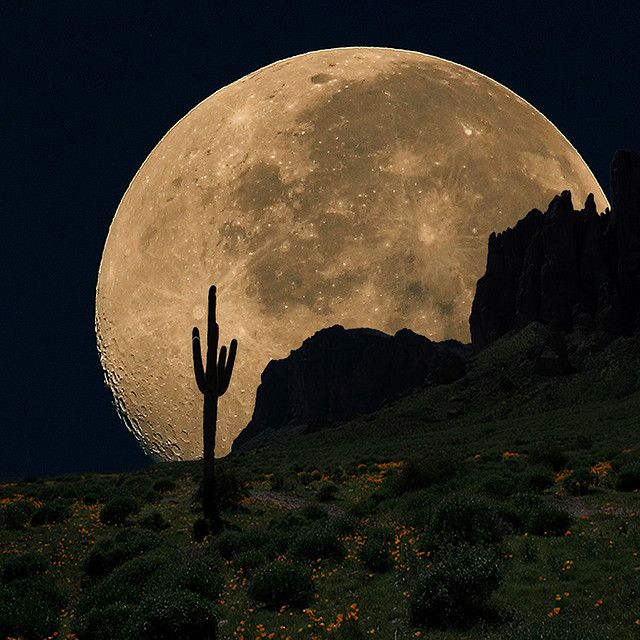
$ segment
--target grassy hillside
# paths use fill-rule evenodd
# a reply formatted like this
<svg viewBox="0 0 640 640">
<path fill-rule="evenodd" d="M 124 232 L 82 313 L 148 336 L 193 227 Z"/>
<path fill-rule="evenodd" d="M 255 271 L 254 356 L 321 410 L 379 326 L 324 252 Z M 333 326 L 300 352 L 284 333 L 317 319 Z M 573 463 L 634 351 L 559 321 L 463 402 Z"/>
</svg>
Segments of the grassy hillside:
<svg viewBox="0 0 640 640">
<path fill-rule="evenodd" d="M 535 374 L 528 354 L 541 340 L 541 328 L 533 326 L 502 340 L 473 360 L 467 377 L 451 385 L 429 388 L 405 397 L 373 414 L 314 433 L 276 438 L 258 448 L 226 458 L 222 463 L 227 529 L 215 539 L 205 533 L 194 498 L 200 463 L 166 463 L 128 474 L 79 476 L 6 484 L 0 487 L 2 566 L 0 593 L 0 636 L 34 638 L 209 638 L 217 627 L 219 638 L 439 639 L 619 639 L 640 637 L 640 438 L 639 345 L 636 339 L 621 339 L 582 361 L 580 371 L 569 376 L 548 378 Z"/>
</svg>

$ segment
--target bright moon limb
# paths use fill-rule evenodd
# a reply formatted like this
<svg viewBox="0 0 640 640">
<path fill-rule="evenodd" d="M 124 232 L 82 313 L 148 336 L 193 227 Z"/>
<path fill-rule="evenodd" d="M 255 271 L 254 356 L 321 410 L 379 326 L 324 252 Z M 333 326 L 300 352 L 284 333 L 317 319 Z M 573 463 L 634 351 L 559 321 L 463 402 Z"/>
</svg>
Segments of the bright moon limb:
<svg viewBox="0 0 640 640">
<path fill-rule="evenodd" d="M 469 339 L 468 319 L 475 285 L 485 266 L 487 235 L 513 224 L 532 207 L 544 209 L 555 194 L 569 188 L 578 204 L 592 191 L 600 211 L 608 202 L 588 167 L 567 139 L 534 107 L 496 81 L 451 61 L 415 52 L 382 48 L 354 47 L 311 52 L 271 64 L 223 88 L 196 106 L 163 137 L 136 173 L 116 212 L 104 249 L 96 294 L 96 330 L 102 366 L 120 413 L 145 450 L 156 459 L 193 459 L 203 454 L 198 395 L 191 371 L 191 327 L 203 319 L 208 287 L 216 283 L 219 294 L 218 314 L 223 342 L 236 335 L 239 345 L 234 379 L 219 409 L 218 452 L 223 455 L 250 418 L 261 373 L 270 359 L 283 357 L 316 330 L 337 323 L 350 327 L 368 326 L 392 333 L 404 326 L 437 340 L 447 338 Z"/>
</svg>

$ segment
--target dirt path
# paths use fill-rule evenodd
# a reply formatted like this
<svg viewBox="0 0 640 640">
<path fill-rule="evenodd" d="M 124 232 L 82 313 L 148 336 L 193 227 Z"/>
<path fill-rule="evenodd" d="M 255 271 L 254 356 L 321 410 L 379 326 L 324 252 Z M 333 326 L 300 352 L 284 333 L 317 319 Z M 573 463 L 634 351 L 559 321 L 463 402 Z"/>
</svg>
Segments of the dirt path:
<svg viewBox="0 0 640 640">
<path fill-rule="evenodd" d="M 301 497 L 279 492 L 255 489 L 249 490 L 249 496 L 255 500 L 262 502 L 267 502 L 288 509 L 296 510 L 307 506 L 310 502 Z M 340 515 L 344 513 L 344 509 L 336 505 L 325 504 L 321 505 L 332 515 Z"/>
</svg>

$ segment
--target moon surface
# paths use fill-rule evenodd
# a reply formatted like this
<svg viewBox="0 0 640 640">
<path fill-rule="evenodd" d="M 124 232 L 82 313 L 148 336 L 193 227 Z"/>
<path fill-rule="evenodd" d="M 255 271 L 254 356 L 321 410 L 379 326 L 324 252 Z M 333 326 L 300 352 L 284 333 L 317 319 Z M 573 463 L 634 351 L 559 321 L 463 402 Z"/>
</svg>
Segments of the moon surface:
<svg viewBox="0 0 640 640">
<path fill-rule="evenodd" d="M 485 267 L 488 234 L 512 225 L 531 208 L 545 208 L 554 195 L 568 188 L 579 205 L 591 191 L 600 211 L 609 204 L 592 173 L 567 139 L 534 107 L 495 80 L 453 62 L 420 53 L 394 49 L 354 47 L 311 52 L 271 64 L 215 92 L 184 116 L 159 142 L 136 173 L 115 214 L 102 256 L 96 295 L 96 330 L 101 362 L 119 412 L 146 452 L 156 459 L 192 459 L 202 456 L 201 399 L 191 368 L 191 329 L 196 324 L 205 335 L 208 286 L 217 284 L 221 345 L 238 338 L 238 357 L 229 389 L 219 404 L 217 455 L 227 454 L 233 440 L 250 419 L 261 374 L 269 359 L 282 358 L 318 329 L 337 323 L 350 327 L 368 326 L 392 333 L 404 326 L 435 340 L 447 338 L 469 339 L 468 319 L 476 283 Z"/>
</svg>

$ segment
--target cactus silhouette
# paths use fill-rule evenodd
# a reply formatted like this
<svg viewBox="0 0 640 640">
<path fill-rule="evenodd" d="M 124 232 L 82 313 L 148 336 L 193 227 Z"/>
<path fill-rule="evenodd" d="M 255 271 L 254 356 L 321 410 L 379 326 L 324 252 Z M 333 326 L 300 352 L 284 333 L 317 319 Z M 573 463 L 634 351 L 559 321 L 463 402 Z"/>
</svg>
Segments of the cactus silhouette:
<svg viewBox="0 0 640 640">
<path fill-rule="evenodd" d="M 199 330 L 195 326 L 192 331 L 192 342 L 194 373 L 197 385 L 204 397 L 203 418 L 203 470 L 202 503 L 205 516 L 209 519 L 212 529 L 217 529 L 220 524 L 220 516 L 216 496 L 215 463 L 215 448 L 217 421 L 218 398 L 226 392 L 230 382 L 237 350 L 237 341 L 232 339 L 227 353 L 227 346 L 222 346 L 218 355 L 219 327 L 216 320 L 216 286 L 210 286 L 208 296 L 207 350 L 206 361 L 203 365 Z"/>
</svg>

